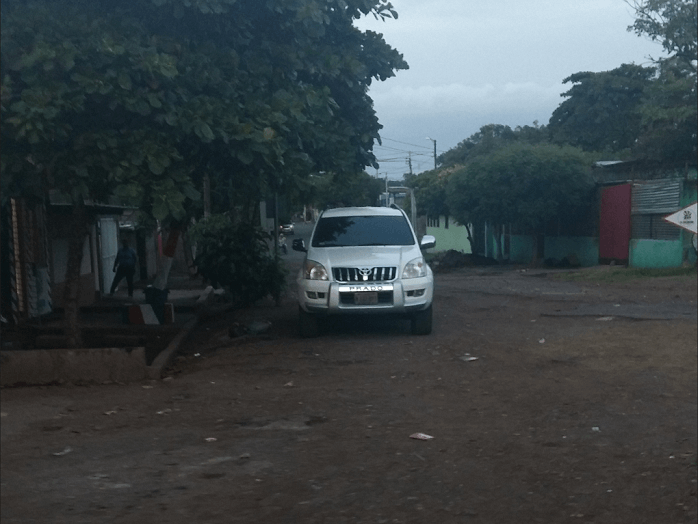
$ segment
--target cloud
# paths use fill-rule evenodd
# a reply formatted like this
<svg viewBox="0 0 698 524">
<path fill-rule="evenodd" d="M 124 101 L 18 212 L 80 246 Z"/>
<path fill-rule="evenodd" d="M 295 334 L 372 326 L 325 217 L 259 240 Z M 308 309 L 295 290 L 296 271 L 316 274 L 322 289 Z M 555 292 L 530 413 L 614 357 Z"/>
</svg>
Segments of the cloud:
<svg viewBox="0 0 698 524">
<path fill-rule="evenodd" d="M 446 85 L 400 86 L 372 89 L 371 94 L 377 111 L 385 120 L 390 116 L 408 113 L 414 116 L 433 115 L 452 115 L 456 113 L 467 113 L 473 115 L 501 114 L 507 112 L 518 113 L 524 105 L 528 111 L 546 110 L 549 116 L 562 100 L 559 94 L 565 91 L 561 83 L 545 86 L 534 82 L 510 83 L 501 85 L 494 85 L 490 83 L 479 85 L 469 85 L 454 83 Z"/>
</svg>

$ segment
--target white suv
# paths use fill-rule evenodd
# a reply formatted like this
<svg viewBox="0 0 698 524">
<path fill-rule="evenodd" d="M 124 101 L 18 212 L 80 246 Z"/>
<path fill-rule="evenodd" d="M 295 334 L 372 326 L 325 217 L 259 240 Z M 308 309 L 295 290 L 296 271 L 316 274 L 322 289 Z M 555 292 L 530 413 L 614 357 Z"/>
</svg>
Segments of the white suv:
<svg viewBox="0 0 698 524">
<path fill-rule="evenodd" d="M 432 326 L 433 273 L 420 250 L 435 246 L 434 236 L 425 236 L 418 245 L 413 228 L 404 212 L 397 208 L 375 207 L 334 208 L 323 212 L 316 224 L 307 249 L 302 239 L 293 240 L 293 250 L 306 252 L 306 258 L 297 278 L 299 306 L 299 323 L 301 336 L 310 337 L 318 334 L 318 316 L 340 314 L 401 314 L 411 319 L 412 333 L 422 335 L 431 334 Z"/>
</svg>

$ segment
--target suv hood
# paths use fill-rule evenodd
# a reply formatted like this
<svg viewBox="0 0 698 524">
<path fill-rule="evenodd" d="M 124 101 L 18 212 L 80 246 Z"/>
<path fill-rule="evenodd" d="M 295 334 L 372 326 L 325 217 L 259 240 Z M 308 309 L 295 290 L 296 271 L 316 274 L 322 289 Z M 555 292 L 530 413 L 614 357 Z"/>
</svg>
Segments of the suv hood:
<svg viewBox="0 0 698 524">
<path fill-rule="evenodd" d="M 397 267 L 399 271 L 408 262 L 422 255 L 417 245 L 412 246 L 384 246 L 346 247 L 312 248 L 308 254 L 308 258 L 319 262 L 329 271 L 335 267 Z"/>
</svg>

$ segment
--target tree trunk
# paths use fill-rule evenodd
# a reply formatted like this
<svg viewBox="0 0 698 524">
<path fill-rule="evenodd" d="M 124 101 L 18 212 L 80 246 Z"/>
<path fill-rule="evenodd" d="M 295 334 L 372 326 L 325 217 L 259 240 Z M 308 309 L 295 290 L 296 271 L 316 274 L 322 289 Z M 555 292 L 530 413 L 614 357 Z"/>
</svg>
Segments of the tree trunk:
<svg viewBox="0 0 698 524">
<path fill-rule="evenodd" d="M 79 301 L 81 285 L 81 270 L 85 239 L 89 230 L 84 203 L 80 202 L 74 205 L 69 220 L 68 256 L 64 294 L 64 332 L 67 338 L 67 347 L 72 348 L 82 347 L 82 337 L 79 319 Z"/>
<path fill-rule="evenodd" d="M 193 247 L 189 239 L 189 235 L 183 233 L 182 237 L 185 261 L 187 265 L 188 271 L 189 274 L 192 278 L 196 276 L 197 272 L 194 262 Z"/>
<path fill-rule="evenodd" d="M 477 247 L 474 239 L 472 233 L 472 229 L 470 224 L 465 224 L 465 226 L 467 234 L 467 238 L 470 244 L 471 249 L 471 253 L 472 255 L 476 255 L 477 253 L 476 249 Z"/>
</svg>

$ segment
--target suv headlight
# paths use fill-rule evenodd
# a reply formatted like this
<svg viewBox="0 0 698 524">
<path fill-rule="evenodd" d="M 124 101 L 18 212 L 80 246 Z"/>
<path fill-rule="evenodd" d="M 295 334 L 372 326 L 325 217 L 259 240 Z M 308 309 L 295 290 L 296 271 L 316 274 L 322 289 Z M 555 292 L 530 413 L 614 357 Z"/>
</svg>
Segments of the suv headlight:
<svg viewBox="0 0 698 524">
<path fill-rule="evenodd" d="M 326 270 L 323 265 L 317 262 L 310 260 L 306 260 L 305 265 L 304 271 L 305 279 L 312 280 L 328 280 L 328 274 Z"/>
<path fill-rule="evenodd" d="M 405 265 L 402 276 L 403 279 L 417 278 L 426 276 L 427 273 L 426 268 L 427 267 L 423 257 L 419 257 L 411 261 Z"/>
</svg>

